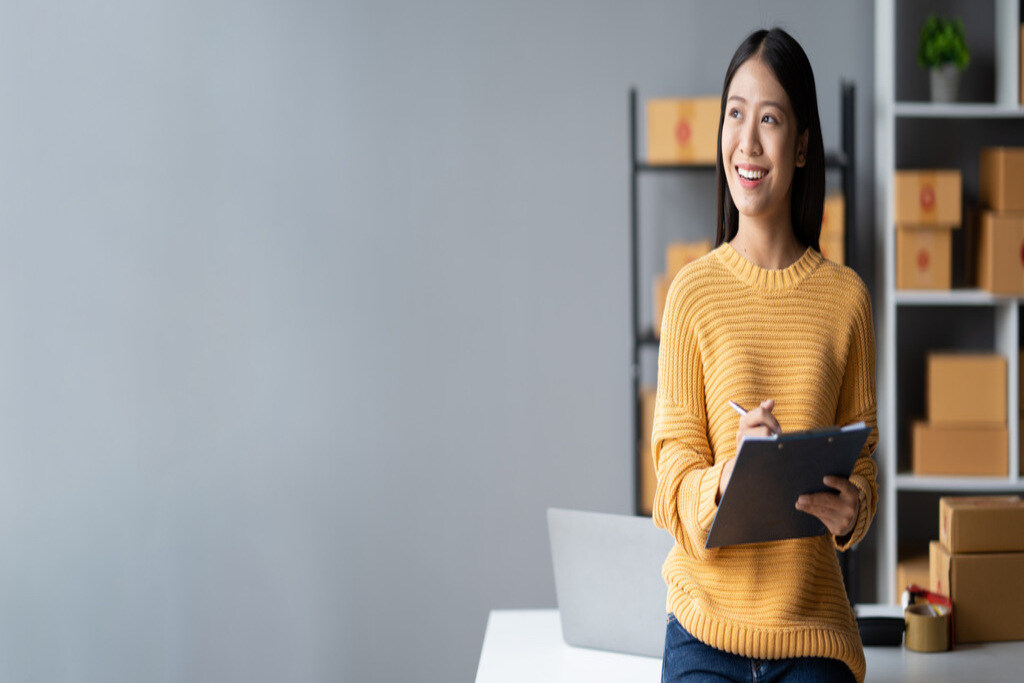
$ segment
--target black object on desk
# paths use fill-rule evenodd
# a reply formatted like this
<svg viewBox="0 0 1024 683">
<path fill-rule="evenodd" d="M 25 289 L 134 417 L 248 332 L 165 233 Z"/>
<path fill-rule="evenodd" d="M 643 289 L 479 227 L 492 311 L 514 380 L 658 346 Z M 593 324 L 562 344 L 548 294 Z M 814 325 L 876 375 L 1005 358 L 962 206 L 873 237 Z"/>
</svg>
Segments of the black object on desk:
<svg viewBox="0 0 1024 683">
<path fill-rule="evenodd" d="M 795 508 L 796 498 L 805 493 L 836 492 L 821 481 L 827 475 L 849 477 L 871 429 L 861 423 L 847 426 L 787 433 L 774 437 L 748 437 L 743 440 L 727 489 L 721 500 L 705 546 L 709 548 L 821 535 L 828 531 L 819 519 Z"/>
</svg>

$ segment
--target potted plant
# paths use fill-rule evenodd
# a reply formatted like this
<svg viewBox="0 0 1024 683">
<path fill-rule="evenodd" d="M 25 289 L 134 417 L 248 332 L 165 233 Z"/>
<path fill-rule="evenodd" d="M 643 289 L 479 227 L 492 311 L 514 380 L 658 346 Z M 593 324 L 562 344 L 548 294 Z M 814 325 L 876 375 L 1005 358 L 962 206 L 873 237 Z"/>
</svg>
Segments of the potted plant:
<svg viewBox="0 0 1024 683">
<path fill-rule="evenodd" d="M 960 72 L 965 69 L 971 58 L 966 44 L 962 20 L 959 17 L 950 21 L 931 14 L 922 26 L 917 56 L 920 67 L 930 70 L 931 86 L 931 98 L 933 102 L 955 102 Z"/>
</svg>

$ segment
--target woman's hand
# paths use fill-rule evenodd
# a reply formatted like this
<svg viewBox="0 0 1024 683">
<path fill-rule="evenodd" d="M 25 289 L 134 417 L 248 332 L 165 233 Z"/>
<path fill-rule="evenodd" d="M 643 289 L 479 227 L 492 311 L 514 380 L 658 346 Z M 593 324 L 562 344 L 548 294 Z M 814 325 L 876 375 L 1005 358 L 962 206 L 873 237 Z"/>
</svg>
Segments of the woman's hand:
<svg viewBox="0 0 1024 683">
<path fill-rule="evenodd" d="M 769 436 L 773 433 L 777 434 L 781 433 L 781 428 L 778 422 L 772 414 L 774 399 L 767 399 L 761 403 L 759 407 L 740 417 L 737 433 L 737 454 L 744 436 Z M 735 457 L 725 463 L 720 479 L 716 501 L 717 505 L 728 486 L 735 463 Z"/>
<path fill-rule="evenodd" d="M 767 399 L 761 403 L 759 407 L 751 410 L 744 415 L 740 416 L 737 432 L 737 454 L 744 436 L 769 436 L 773 434 L 781 434 L 781 427 L 772 413 L 774 406 L 774 399 Z"/>
<path fill-rule="evenodd" d="M 826 476 L 822 481 L 828 486 L 837 490 L 837 493 L 825 492 L 801 495 L 796 501 L 796 508 L 821 520 L 832 534 L 840 538 L 849 535 L 854 529 L 859 513 L 859 490 L 846 477 Z"/>
</svg>

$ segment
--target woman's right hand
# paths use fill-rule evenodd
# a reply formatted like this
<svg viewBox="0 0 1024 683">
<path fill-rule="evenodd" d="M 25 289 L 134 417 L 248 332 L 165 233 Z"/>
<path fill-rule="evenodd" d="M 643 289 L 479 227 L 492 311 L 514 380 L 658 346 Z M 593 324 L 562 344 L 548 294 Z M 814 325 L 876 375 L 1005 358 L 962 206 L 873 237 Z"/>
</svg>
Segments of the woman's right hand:
<svg viewBox="0 0 1024 683">
<path fill-rule="evenodd" d="M 774 406 L 774 399 L 767 399 L 761 403 L 759 407 L 751 410 L 746 414 L 740 417 L 737 432 L 737 455 L 744 436 L 769 436 L 773 434 L 781 434 L 781 427 L 772 413 Z M 716 502 L 720 499 L 728 486 L 735 463 L 735 457 L 725 463 L 720 480 Z"/>
</svg>

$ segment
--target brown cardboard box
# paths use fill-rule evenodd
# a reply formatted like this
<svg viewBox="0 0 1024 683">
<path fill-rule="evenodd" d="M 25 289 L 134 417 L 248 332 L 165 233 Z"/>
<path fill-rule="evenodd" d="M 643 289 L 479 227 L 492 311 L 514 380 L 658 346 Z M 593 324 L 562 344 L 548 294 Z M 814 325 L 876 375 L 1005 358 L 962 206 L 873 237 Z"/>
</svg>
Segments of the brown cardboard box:
<svg viewBox="0 0 1024 683">
<path fill-rule="evenodd" d="M 930 546 L 930 589 L 950 597 L 952 601 L 953 632 L 956 643 L 982 642 L 1024 639 L 1024 580 L 1024 553 L 998 553 L 952 554 L 937 541 L 931 541 Z"/>
<path fill-rule="evenodd" d="M 640 441 L 638 455 L 640 466 L 640 508 L 644 515 L 652 515 L 653 502 L 657 481 L 651 450 L 651 436 L 653 427 L 654 411 L 656 399 L 656 387 L 640 387 Z"/>
<path fill-rule="evenodd" d="M 657 482 L 656 475 L 654 471 L 652 454 L 649 445 L 640 445 L 638 449 L 638 455 L 640 466 L 640 510 L 643 515 L 650 516 L 653 514 L 653 502 L 655 494 Z"/>
<path fill-rule="evenodd" d="M 981 149 L 979 161 L 979 199 L 986 207 L 999 211 L 1024 211 L 1024 147 L 987 147 Z"/>
<path fill-rule="evenodd" d="M 697 98 L 649 99 L 646 106 L 647 122 L 647 161 L 651 164 L 716 164 L 718 126 L 721 109 L 720 96 Z"/>
<path fill-rule="evenodd" d="M 843 237 L 829 236 L 822 235 L 819 241 L 820 253 L 827 259 L 839 264 L 845 264 L 845 246 Z"/>
<path fill-rule="evenodd" d="M 977 279 L 979 287 L 996 294 L 1024 294 L 1024 213 L 998 213 L 991 211 L 983 211 L 977 246 Z"/>
<path fill-rule="evenodd" d="M 1007 426 L 1007 362 L 1005 356 L 988 353 L 960 353 L 930 352 L 927 358 L 926 372 L 928 421 L 933 425 L 949 425 L 964 424 L 972 426 L 983 424 Z"/>
<path fill-rule="evenodd" d="M 665 273 L 670 283 L 683 266 L 705 255 L 711 251 L 711 243 L 708 239 L 696 242 L 686 243 L 678 242 L 669 244 L 666 249 L 666 269 Z"/>
<path fill-rule="evenodd" d="M 839 193 L 832 193 L 825 197 L 823 211 L 822 226 L 819 240 L 820 252 L 824 257 L 836 263 L 845 264 L 845 203 L 843 195 Z"/>
<path fill-rule="evenodd" d="M 824 200 L 821 233 L 821 237 L 836 237 L 841 238 L 844 236 L 845 214 L 845 203 L 843 195 L 837 192 L 834 192 L 827 195 Z"/>
<path fill-rule="evenodd" d="M 936 227 L 959 228 L 962 222 L 962 179 L 960 171 L 955 169 L 943 169 L 945 170 L 895 171 L 895 221 L 898 228 L 919 227 Z"/>
<path fill-rule="evenodd" d="M 939 508 L 940 520 L 939 539 L 945 548 L 954 553 L 993 552 L 1024 552 L 1024 500 L 1014 495 L 991 495 L 987 496 L 961 496 L 940 498 Z"/>
<path fill-rule="evenodd" d="M 654 307 L 653 308 L 653 327 L 655 337 L 660 337 L 665 305 L 668 291 L 671 281 L 666 274 L 655 275 L 653 286 Z"/>
<path fill-rule="evenodd" d="M 903 590 L 913 583 L 926 589 L 929 585 L 930 580 L 929 567 L 929 556 L 925 554 L 912 557 L 898 562 L 897 567 L 896 591 L 895 602 L 900 602 Z"/>
<path fill-rule="evenodd" d="M 929 424 L 922 421 L 915 421 L 913 425 L 912 444 L 912 472 L 917 475 L 1006 476 L 1008 472 L 1008 431 L 1005 425 L 987 426 L 946 426 Z"/>
<path fill-rule="evenodd" d="M 896 242 L 897 250 L 897 289 L 951 289 L 952 244 L 952 235 L 950 229 L 912 229 L 898 228 Z"/>
</svg>

